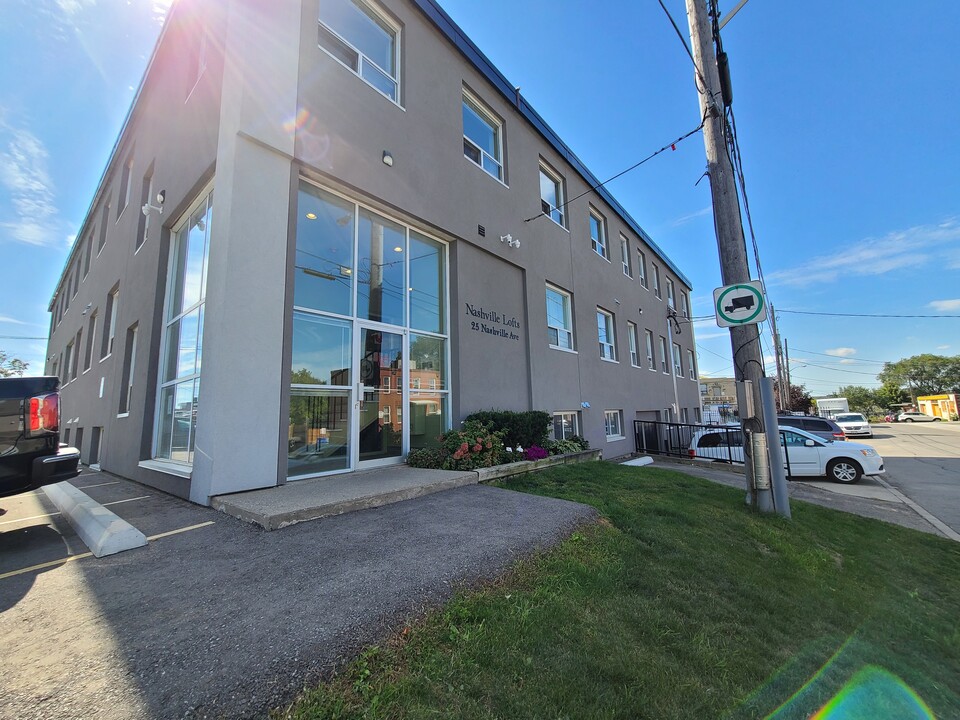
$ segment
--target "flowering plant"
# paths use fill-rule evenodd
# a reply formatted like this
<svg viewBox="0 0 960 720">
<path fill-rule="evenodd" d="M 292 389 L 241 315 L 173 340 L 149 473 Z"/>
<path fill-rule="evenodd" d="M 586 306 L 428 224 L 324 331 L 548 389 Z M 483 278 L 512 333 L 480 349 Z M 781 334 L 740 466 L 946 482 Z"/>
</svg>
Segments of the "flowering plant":
<svg viewBox="0 0 960 720">
<path fill-rule="evenodd" d="M 499 464 L 504 454 L 504 447 L 501 433 L 491 431 L 483 424 L 473 421 L 466 421 L 460 430 L 451 430 L 440 437 L 440 448 L 445 454 L 443 469 L 454 470 L 467 470 L 483 467 L 488 467 Z"/>
<path fill-rule="evenodd" d="M 524 458 L 527 460 L 538 460 L 547 458 L 549 454 L 547 450 L 537 445 L 532 445 L 526 449 L 524 453 Z"/>
</svg>

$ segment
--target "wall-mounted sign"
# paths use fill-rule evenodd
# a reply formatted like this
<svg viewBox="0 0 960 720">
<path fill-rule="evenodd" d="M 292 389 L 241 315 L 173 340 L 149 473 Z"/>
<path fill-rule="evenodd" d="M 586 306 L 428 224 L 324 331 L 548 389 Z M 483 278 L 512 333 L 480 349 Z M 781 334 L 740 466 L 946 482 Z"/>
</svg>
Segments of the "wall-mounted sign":
<svg viewBox="0 0 960 720">
<path fill-rule="evenodd" d="M 471 318 L 470 329 L 475 332 L 495 337 L 516 341 L 520 340 L 520 336 L 517 331 L 521 330 L 521 325 L 516 316 L 513 316 L 469 303 L 464 303 L 465 315 Z"/>
</svg>

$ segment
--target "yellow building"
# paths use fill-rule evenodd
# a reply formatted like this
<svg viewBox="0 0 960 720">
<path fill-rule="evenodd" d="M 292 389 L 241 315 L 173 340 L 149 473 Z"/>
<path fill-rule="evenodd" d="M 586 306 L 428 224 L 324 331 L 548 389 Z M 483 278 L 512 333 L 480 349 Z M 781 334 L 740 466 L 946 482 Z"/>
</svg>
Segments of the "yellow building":
<svg viewBox="0 0 960 720">
<path fill-rule="evenodd" d="M 925 414 L 948 421 L 957 418 L 958 412 L 958 404 L 957 393 L 934 395 L 917 397 L 918 409 Z"/>
</svg>

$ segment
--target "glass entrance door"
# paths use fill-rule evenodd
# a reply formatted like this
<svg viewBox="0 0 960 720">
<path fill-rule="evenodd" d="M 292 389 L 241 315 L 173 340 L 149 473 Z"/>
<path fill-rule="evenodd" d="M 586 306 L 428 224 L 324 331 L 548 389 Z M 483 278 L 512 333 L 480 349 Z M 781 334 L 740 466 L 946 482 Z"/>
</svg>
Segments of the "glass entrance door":
<svg viewBox="0 0 960 720">
<path fill-rule="evenodd" d="M 368 467 L 397 462 L 403 455 L 405 401 L 403 335 L 372 327 L 360 326 L 358 336 L 357 386 L 358 398 L 358 430 L 357 441 L 359 466 Z"/>
</svg>

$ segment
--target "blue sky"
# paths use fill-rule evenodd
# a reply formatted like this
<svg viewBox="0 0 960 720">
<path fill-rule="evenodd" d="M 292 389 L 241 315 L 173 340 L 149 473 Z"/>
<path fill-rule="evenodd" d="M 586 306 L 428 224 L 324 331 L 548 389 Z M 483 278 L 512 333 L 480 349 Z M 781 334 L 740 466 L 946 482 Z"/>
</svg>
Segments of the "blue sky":
<svg viewBox="0 0 960 720">
<path fill-rule="evenodd" d="M 886 0 L 869 4 L 815 0 L 800 5 L 771 0 L 751 0 L 721 33 L 731 64 L 736 119 L 751 211 L 770 299 L 777 309 L 781 334 L 789 344 L 793 379 L 817 395 L 850 383 L 875 387 L 880 363 L 922 353 L 960 355 L 960 132 L 960 95 L 953 88 L 956 64 L 954 31 L 960 26 L 960 5 L 923 0 L 907 5 Z M 0 347 L 42 369 L 45 341 L 12 338 L 46 336 L 49 319 L 46 307 L 160 29 L 169 0 L 4 0 L 0 5 Z M 695 127 L 700 121 L 692 65 L 657 0 L 593 3 L 569 0 L 440 0 L 445 9 L 601 180 L 610 177 Z M 611 191 L 694 282 L 693 315 L 712 315 L 712 290 L 721 284 L 707 182 L 696 183 L 705 169 L 703 138 L 698 134 L 609 185 Z M 701 374 L 732 375 L 728 333 L 710 320 L 696 325 Z M 800 312 L 939 316 L 931 318 L 860 318 L 805 315 Z M 686 37 L 687 29 L 683 0 L 664 0 Z M 765 353 L 771 354 L 770 334 L 764 325 Z M 721 12 L 733 8 L 733 0 L 721 0 Z"/>
</svg>

